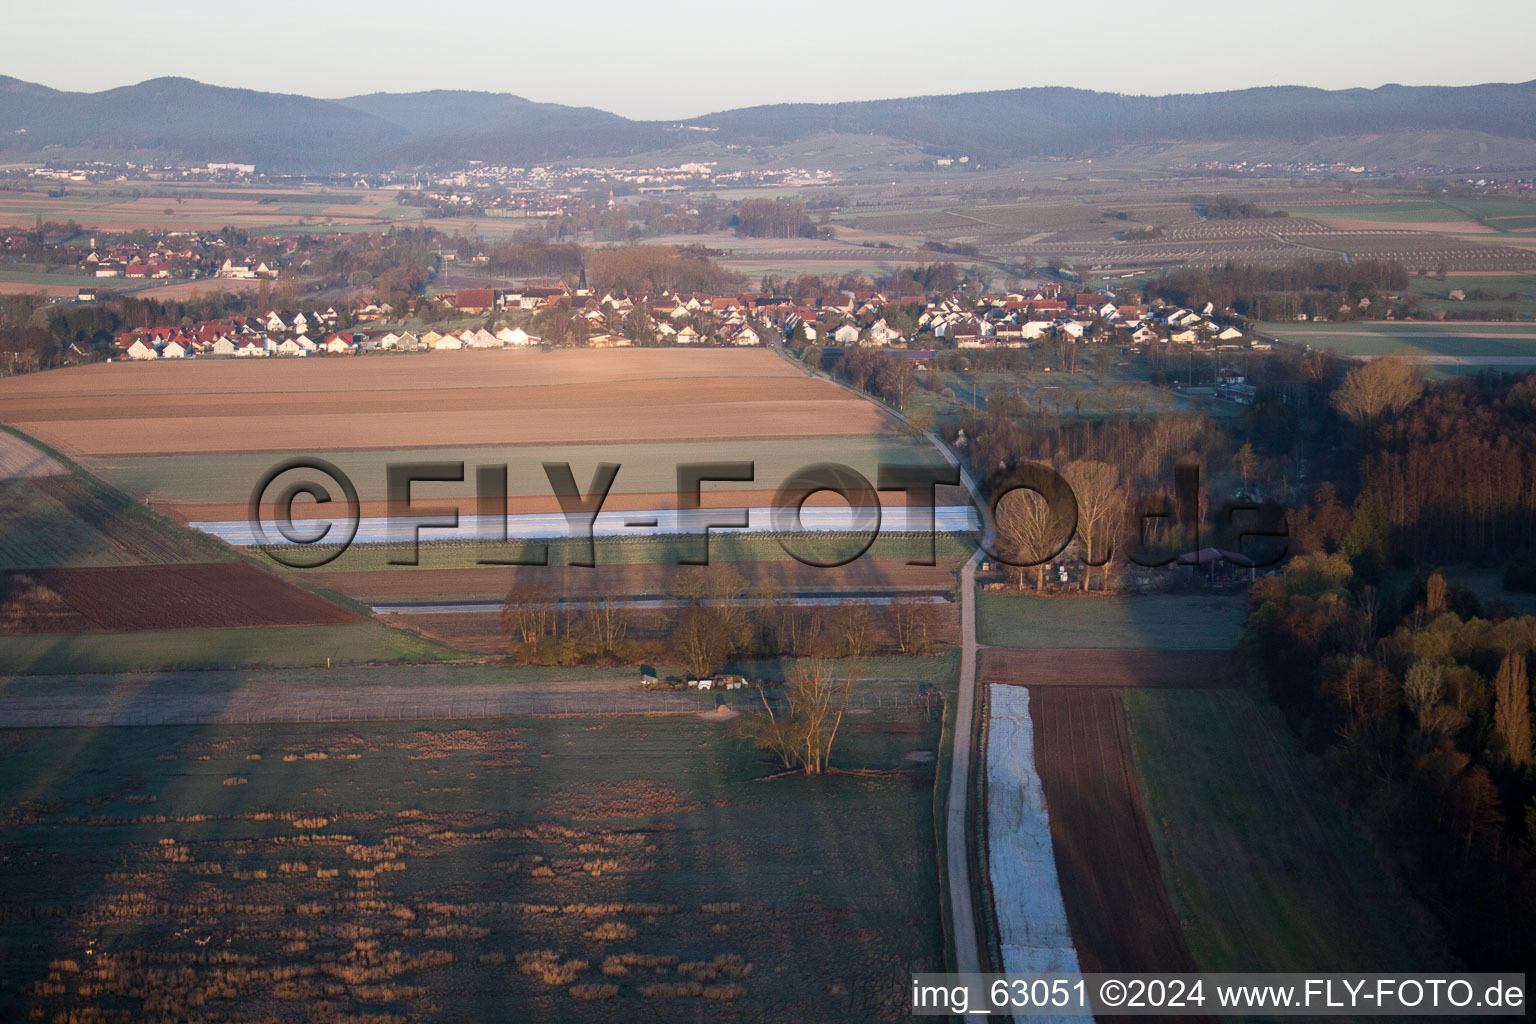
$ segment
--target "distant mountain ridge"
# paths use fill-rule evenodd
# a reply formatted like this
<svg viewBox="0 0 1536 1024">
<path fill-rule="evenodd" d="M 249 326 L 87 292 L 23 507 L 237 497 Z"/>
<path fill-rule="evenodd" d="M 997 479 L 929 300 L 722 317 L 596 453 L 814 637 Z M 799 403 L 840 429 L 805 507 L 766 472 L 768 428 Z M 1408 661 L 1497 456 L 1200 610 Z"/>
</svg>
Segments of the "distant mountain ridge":
<svg viewBox="0 0 1536 1024">
<path fill-rule="evenodd" d="M 629 155 L 684 142 L 670 125 L 632 120 L 595 108 L 533 102 L 510 94 L 443 90 L 411 93 L 377 93 L 332 100 L 207 85 L 183 78 L 161 78 L 97 93 L 66 92 L 0 75 L 0 153 L 9 157 L 63 150 L 129 151 L 191 162 L 237 161 L 280 172 L 316 172 L 442 165 L 474 159 L 519 164 Z M 769 105 L 712 113 L 690 120 L 712 143 L 774 146 L 825 132 L 886 136 L 935 154 L 967 154 L 982 160 L 1038 156 L 1088 157 L 1125 147 L 1196 142 L 1306 143 L 1326 138 L 1412 132 L 1473 132 L 1527 143 L 1536 141 L 1536 86 L 1536 82 L 1455 87 L 1384 87 L 1335 91 L 1293 86 L 1165 96 L 1136 96 L 1054 87 L 842 103 Z"/>
</svg>

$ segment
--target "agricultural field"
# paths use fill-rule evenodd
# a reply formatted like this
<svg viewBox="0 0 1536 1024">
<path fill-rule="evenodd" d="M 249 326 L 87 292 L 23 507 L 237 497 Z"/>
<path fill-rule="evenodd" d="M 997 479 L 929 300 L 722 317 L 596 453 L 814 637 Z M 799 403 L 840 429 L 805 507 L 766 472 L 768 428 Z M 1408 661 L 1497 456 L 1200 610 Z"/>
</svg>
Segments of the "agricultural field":
<svg viewBox="0 0 1536 1024">
<path fill-rule="evenodd" d="M 986 646 L 1040 649 L 1145 649 L 1211 651 L 1231 651 L 1247 610 L 1241 595 L 1159 595 L 1124 597 L 1037 597 L 991 592 L 979 594 L 977 613 L 978 640 Z"/>
<path fill-rule="evenodd" d="M 938 718 L 883 712 L 853 717 L 840 737 L 843 761 L 887 773 L 755 781 L 773 770 L 718 721 L 682 716 L 314 726 L 4 731 L 0 741 L 11 770 L 0 783 L 8 864 L 0 888 L 11 910 L 0 924 L 0 1017 L 94 1011 L 106 1020 L 484 1020 L 516 1004 L 522 1020 L 692 1019 L 903 1020 L 909 974 L 943 965 L 931 791 Z"/>
<path fill-rule="evenodd" d="M 30 225 L 37 219 L 75 222 L 87 230 L 109 231 L 156 230 L 217 230 L 229 224 L 254 233 L 309 231 L 384 230 L 395 222 L 420 220 L 425 211 L 398 205 L 393 197 L 359 193 L 353 190 L 327 190 L 319 186 L 285 189 L 202 184 L 145 183 L 127 184 L 70 183 L 64 195 L 49 195 L 46 191 L 0 190 L 0 225 Z"/>
<path fill-rule="evenodd" d="M 1085 972 L 1186 972 L 1196 970 L 1162 881 L 1157 851 L 1152 844 L 1133 771 L 1125 717 L 1119 694 L 1107 689 L 1031 686 L 1029 705 L 1034 727 L 1036 762 L 1050 814 L 1050 828 L 1065 906 L 1079 962 Z"/>
<path fill-rule="evenodd" d="M 1246 679 L 1246 668 L 1234 652 L 1225 650 L 1087 649 L 1029 649 L 992 647 L 982 652 L 980 671 L 984 683 L 1036 686 L 1095 688 L 1135 687 L 1140 688 L 1193 688 L 1236 685 Z"/>
<path fill-rule="evenodd" d="M 220 557 L 219 546 L 205 538 L 176 529 L 146 514 L 140 506 L 78 474 L 0 477 L 0 569 L 153 564 L 204 561 Z"/>
<path fill-rule="evenodd" d="M 358 665 L 467 660 L 473 655 L 411 632 L 370 620 L 351 624 L 316 626 L 279 626 L 257 628 L 139 630 L 134 632 L 44 633 L 6 636 L 0 646 L 0 674 L 27 674 L 122 673 Z"/>
<path fill-rule="evenodd" d="M 1149 832 L 1158 851 L 1164 881 L 1196 965 L 1203 971 L 1426 971 L 1446 968 L 1450 962 L 1427 912 L 1414 906 L 1387 876 L 1277 713 L 1246 689 L 1140 689 L 1121 692 Z"/>
<path fill-rule="evenodd" d="M 436 352 L 411 356 L 93 365 L 13 379 L 0 386 L 0 419 L 72 456 L 128 456 L 464 446 L 532 445 L 693 440 L 702 436 L 725 439 L 879 435 L 893 432 L 896 423 L 873 405 L 803 374 L 769 351 L 665 350 L 538 352 Z"/>
<path fill-rule="evenodd" d="M 336 605 L 243 562 L 170 565 L 140 565 L 91 568 L 59 568 L 12 571 L 0 575 L 0 633 L 111 632 L 176 629 L 214 629 L 306 625 L 335 625 L 360 621 L 361 615 Z"/>
<path fill-rule="evenodd" d="M 1439 368 L 1473 370 L 1479 367 L 1527 367 L 1536 365 L 1536 324 L 1504 322 L 1448 322 L 1370 323 L 1264 323 L 1257 329 L 1290 344 L 1325 349 L 1344 356 L 1365 357 L 1396 355 L 1420 365 Z"/>
</svg>

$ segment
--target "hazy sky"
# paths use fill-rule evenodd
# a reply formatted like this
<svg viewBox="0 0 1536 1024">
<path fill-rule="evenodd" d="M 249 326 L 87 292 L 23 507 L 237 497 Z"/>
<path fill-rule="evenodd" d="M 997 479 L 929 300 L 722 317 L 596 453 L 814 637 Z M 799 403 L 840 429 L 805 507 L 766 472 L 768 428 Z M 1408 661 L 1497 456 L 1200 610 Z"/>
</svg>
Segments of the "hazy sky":
<svg viewBox="0 0 1536 1024">
<path fill-rule="evenodd" d="M 812 0 L 743 4 L 727 0 L 600 0 L 524 4 L 479 0 L 439 3 L 386 0 L 341 5 L 281 0 L 226 4 L 177 0 L 44 3 L 22 1 L 0 15 L 5 42 L 0 73 L 66 90 L 95 91 L 166 75 L 182 75 L 214 84 L 326 97 L 441 88 L 512 92 L 535 100 L 594 106 L 637 118 L 670 119 L 766 102 L 850 100 L 1049 85 L 1149 94 L 1210 91 L 1285 83 L 1344 89 L 1393 83 L 1458 85 L 1536 79 L 1536 2 L 1525 0 L 1178 0 L 1100 0 L 1091 4 L 1034 4 L 1012 0 L 890 0 L 864 3 Z"/>
</svg>

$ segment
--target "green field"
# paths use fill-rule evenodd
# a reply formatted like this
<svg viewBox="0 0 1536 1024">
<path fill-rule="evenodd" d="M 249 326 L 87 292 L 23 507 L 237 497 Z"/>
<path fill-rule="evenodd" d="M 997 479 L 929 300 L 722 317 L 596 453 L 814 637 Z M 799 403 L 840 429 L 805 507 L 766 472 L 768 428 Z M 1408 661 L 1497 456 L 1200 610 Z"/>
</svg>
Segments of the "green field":
<svg viewBox="0 0 1536 1024">
<path fill-rule="evenodd" d="M 1536 360 L 1536 324 L 1526 322 L 1400 323 L 1363 322 L 1318 324 L 1298 323 L 1266 323 L 1258 325 L 1258 331 L 1297 345 L 1308 345 L 1346 355 L 1366 355 L 1445 356 L 1473 358 L 1494 357 Z"/>
<path fill-rule="evenodd" d="M 162 283 L 136 279 L 114 278 L 99 279 L 95 277 L 77 273 L 14 270 L 0 265 L 0 283 L 47 286 L 79 287 L 91 287 L 103 290 L 130 291 L 147 287 L 151 284 Z"/>
<path fill-rule="evenodd" d="M 1165 882 L 1196 963 L 1203 971 L 1419 971 L 1444 969 L 1451 964 L 1428 914 L 1410 907 L 1388 879 L 1274 709 L 1260 706 L 1248 691 L 1204 690 L 1130 690 L 1123 693 L 1149 830 L 1158 849 Z"/>
<path fill-rule="evenodd" d="M 569 462 L 579 486 L 585 489 L 598 462 L 619 464 L 612 493 L 676 493 L 678 464 L 690 462 L 747 461 L 756 465 L 753 484 L 705 484 L 706 489 L 776 489 L 795 472 L 816 462 L 834 461 L 858 470 L 874 483 L 879 463 L 943 465 L 941 457 L 927 444 L 900 437 L 842 437 L 787 440 L 733 440 L 634 444 L 556 445 L 322 452 L 311 453 L 334 463 L 354 481 L 362 501 L 385 498 L 386 466 L 392 462 L 461 461 L 466 464 L 466 484 L 418 484 L 412 489 L 418 501 L 430 501 L 433 494 L 470 494 L 474 486 L 474 465 L 507 465 L 509 493 L 516 496 L 553 495 L 542 462 Z M 214 454 L 208 455 L 90 458 L 81 461 L 104 480 L 127 493 L 172 502 L 245 503 L 261 475 L 284 456 L 279 454 Z"/>
<path fill-rule="evenodd" d="M 1036 649 L 1159 649 L 1226 650 L 1234 645 L 1246 610 L 1240 596 L 1164 595 L 1107 598 L 1036 597 L 997 592 L 979 594 L 977 613 L 978 641 L 984 645 Z"/>
<path fill-rule="evenodd" d="M 39 674 L 137 672 L 255 667 L 293 667 L 335 665 L 433 660 L 456 660 L 477 657 L 410 632 L 391 628 L 372 621 L 344 625 L 150 631 L 120 633 L 32 634 L 6 636 L 0 646 L 0 673 Z"/>
<path fill-rule="evenodd" d="M 911 971 L 940 969 L 943 960 L 933 824 L 933 766 L 906 755 L 930 756 L 938 741 L 938 718 L 882 713 L 850 718 L 838 739 L 838 763 L 893 770 L 891 775 L 763 778 L 773 770 L 720 723 L 687 716 L 306 726 L 2 731 L 0 799 L 11 812 L 0 825 L 8 865 L 0 878 L 0 1019 L 102 1014 L 101 1019 L 267 1020 L 297 1013 L 311 1021 L 904 1020 Z"/>
<path fill-rule="evenodd" d="M 210 538 L 177 528 L 81 473 L 62 476 L 0 480 L 0 569 L 213 561 L 228 558 L 227 549 Z"/>
<path fill-rule="evenodd" d="M 595 565 L 644 564 L 675 566 L 701 554 L 701 538 L 676 536 L 656 538 L 595 538 L 592 546 Z M 720 533 L 711 536 L 708 549 L 711 562 L 789 561 L 791 557 L 775 538 Z M 356 544 L 324 567 L 323 571 L 367 571 L 399 569 L 389 561 L 407 556 L 407 546 L 391 544 Z M 419 548 L 419 566 L 428 569 L 472 568 L 487 555 L 487 548 L 470 542 L 423 542 Z M 930 552 L 926 536 L 881 533 L 860 560 L 926 560 Z M 808 534 L 796 542 L 795 551 L 826 560 L 846 556 L 856 549 L 860 540 Z M 937 564 L 960 563 L 972 555 L 976 547 L 969 537 L 952 534 L 940 534 L 933 538 L 933 555 Z M 548 542 L 547 565 L 568 565 L 578 546 L 584 553 L 585 543 L 557 540 Z M 509 560 L 536 558 L 539 543 L 509 543 L 495 546 L 495 557 Z M 307 569 L 284 570 L 297 582 L 303 582 Z"/>
</svg>

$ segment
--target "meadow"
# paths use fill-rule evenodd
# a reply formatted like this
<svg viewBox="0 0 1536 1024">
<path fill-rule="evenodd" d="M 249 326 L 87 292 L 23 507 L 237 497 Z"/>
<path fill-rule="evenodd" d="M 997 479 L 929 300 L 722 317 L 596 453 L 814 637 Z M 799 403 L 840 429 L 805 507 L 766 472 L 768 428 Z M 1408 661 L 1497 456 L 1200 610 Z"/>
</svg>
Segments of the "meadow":
<svg viewBox="0 0 1536 1024">
<path fill-rule="evenodd" d="M 1242 596 L 1194 594 L 1121 597 L 1038 597 L 997 592 L 979 594 L 977 612 L 978 641 L 984 645 L 1015 648 L 1048 649 L 1115 649 L 1230 650 L 1235 642 L 1246 610 Z"/>
<path fill-rule="evenodd" d="M 838 763 L 884 770 L 883 775 L 759 780 L 773 770 L 719 722 L 683 716 L 316 726 L 0 731 L 9 770 L 0 782 L 8 863 L 0 891 L 11 910 L 0 922 L 0 1018 L 75 1011 L 103 1020 L 473 1021 L 516 1015 L 522 1020 L 692 1019 L 903 1020 L 909 973 L 942 965 L 931 786 L 938 718 L 884 712 L 851 718 L 839 739 Z"/>
<path fill-rule="evenodd" d="M 1536 364 L 1536 324 L 1508 322 L 1437 322 L 1393 323 L 1369 322 L 1361 323 L 1266 323 L 1258 325 L 1258 330 L 1289 343 L 1324 349 L 1346 356 L 1400 355 L 1414 360 L 1451 365 L 1513 365 Z"/>
<path fill-rule="evenodd" d="M 1135 689 L 1122 693 L 1148 827 L 1158 851 L 1164 880 L 1195 962 L 1202 971 L 1423 971 L 1447 968 L 1450 960 L 1425 909 L 1414 906 L 1385 873 L 1279 715 L 1245 689 Z"/>
</svg>

